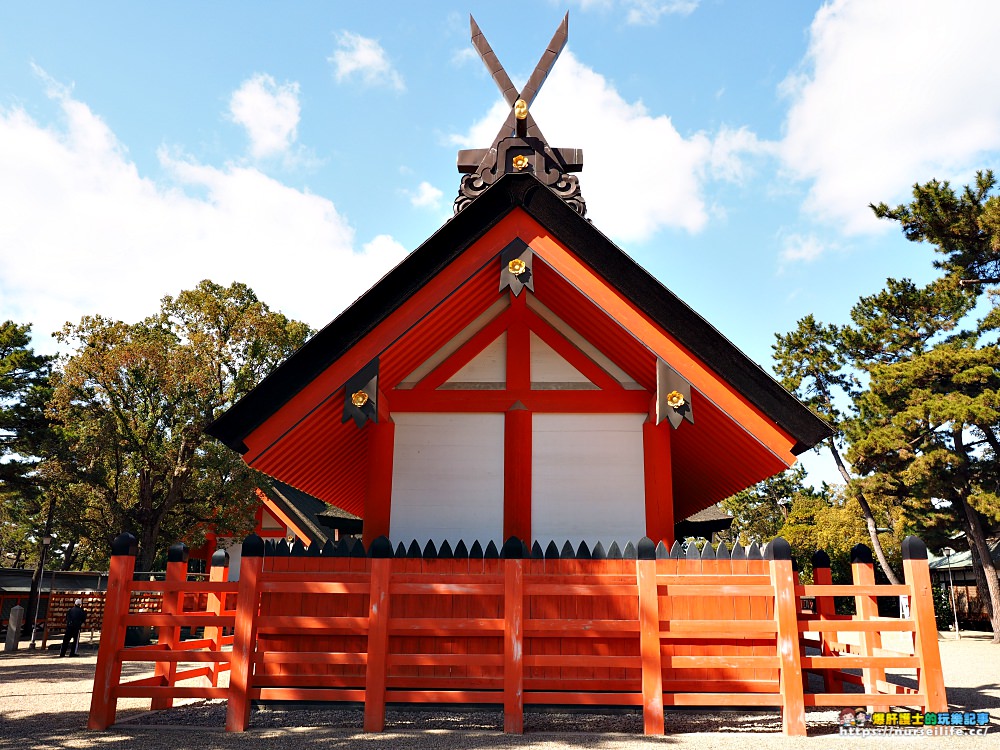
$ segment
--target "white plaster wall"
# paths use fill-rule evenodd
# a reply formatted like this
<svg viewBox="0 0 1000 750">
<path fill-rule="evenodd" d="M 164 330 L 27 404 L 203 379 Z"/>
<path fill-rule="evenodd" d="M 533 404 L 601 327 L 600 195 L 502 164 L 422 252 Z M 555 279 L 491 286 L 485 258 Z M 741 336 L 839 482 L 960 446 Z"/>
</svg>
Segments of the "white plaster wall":
<svg viewBox="0 0 1000 750">
<path fill-rule="evenodd" d="M 390 537 L 394 544 L 417 539 L 422 547 L 430 538 L 439 546 L 446 538 L 453 546 L 462 538 L 469 547 L 477 538 L 485 548 L 490 539 L 501 545 L 503 528 L 503 486 L 504 414 L 397 413 L 392 416 L 395 422 L 395 445 L 390 523 Z"/>
<path fill-rule="evenodd" d="M 645 414 L 537 414 L 533 415 L 532 537 L 544 547 L 551 539 L 561 546 L 568 538 L 575 547 L 584 539 L 591 548 L 599 540 L 607 547 L 613 539 L 623 547 L 629 540 L 636 544 L 645 534 L 645 503 L 642 428 Z"/>
</svg>

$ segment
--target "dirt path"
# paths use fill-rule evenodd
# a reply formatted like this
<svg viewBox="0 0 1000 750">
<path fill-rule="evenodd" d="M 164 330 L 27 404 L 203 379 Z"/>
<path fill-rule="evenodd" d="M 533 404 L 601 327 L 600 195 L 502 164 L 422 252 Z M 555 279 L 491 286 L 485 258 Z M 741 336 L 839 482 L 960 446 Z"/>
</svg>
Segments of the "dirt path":
<svg viewBox="0 0 1000 750">
<path fill-rule="evenodd" d="M 124 699 L 119 702 L 118 724 L 106 733 L 85 730 L 96 658 L 92 649 L 79 658 L 58 658 L 58 651 L 43 653 L 21 651 L 14 655 L 0 655 L 0 748 L 34 749 L 95 748 L 136 748 L 143 750 L 206 750 L 210 748 L 267 748 L 271 750 L 422 748 L 429 750 L 508 748 L 599 748 L 696 747 L 702 750 L 746 748 L 761 749 L 799 747 L 881 748 L 890 742 L 892 748 L 1000 748 L 1000 648 L 981 636 L 956 641 L 944 633 L 940 643 L 949 701 L 954 710 L 990 711 L 993 726 L 989 737 L 942 737 L 843 738 L 836 735 L 836 711 L 809 711 L 809 738 L 801 739 L 782 737 L 776 713 L 721 713 L 667 712 L 667 735 L 650 738 L 641 736 L 641 719 L 635 714 L 528 714 L 525 736 L 505 736 L 497 729 L 501 721 L 499 712 L 389 712 L 386 732 L 377 735 L 360 733 L 360 711 L 348 709 L 256 709 L 248 733 L 228 735 L 222 731 L 223 704 L 191 701 L 168 712 L 148 713 L 148 700 Z M 127 664 L 126 675 L 136 677 L 149 672 L 143 665 Z"/>
</svg>

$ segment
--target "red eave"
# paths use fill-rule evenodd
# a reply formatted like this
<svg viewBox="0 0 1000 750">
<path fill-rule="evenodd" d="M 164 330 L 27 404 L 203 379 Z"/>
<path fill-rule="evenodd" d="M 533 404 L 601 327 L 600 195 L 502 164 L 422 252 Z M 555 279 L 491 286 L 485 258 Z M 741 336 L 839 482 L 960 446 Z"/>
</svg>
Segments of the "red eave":
<svg viewBox="0 0 1000 750">
<path fill-rule="evenodd" d="M 380 387 L 384 392 L 392 388 L 499 299 L 497 253 L 517 236 L 535 251 L 535 295 L 540 302 L 587 339 L 651 394 L 655 389 L 656 358 L 661 357 L 693 384 L 694 425 L 685 423 L 673 434 L 672 447 L 675 517 L 681 519 L 793 464 L 795 440 L 615 289 L 520 208 L 515 208 L 351 349 L 247 437 L 245 460 L 257 469 L 362 517 L 367 473 L 366 461 L 367 431 L 341 422 L 344 382 L 374 358 L 380 357 Z"/>
</svg>

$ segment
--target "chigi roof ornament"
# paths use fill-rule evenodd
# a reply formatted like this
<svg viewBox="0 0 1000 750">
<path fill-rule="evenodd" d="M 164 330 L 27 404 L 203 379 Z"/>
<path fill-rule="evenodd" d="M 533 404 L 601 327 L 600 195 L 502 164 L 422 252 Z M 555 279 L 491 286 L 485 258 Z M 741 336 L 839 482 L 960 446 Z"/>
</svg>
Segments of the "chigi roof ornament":
<svg viewBox="0 0 1000 750">
<path fill-rule="evenodd" d="M 570 173 L 581 171 L 583 155 L 580 149 L 550 147 L 531 115 L 530 107 L 568 39 L 568 13 L 556 31 L 528 81 L 520 92 L 516 90 L 475 20 L 470 16 L 472 42 L 511 110 L 490 148 L 462 150 L 458 155 L 458 169 L 463 175 L 453 210 L 458 214 L 503 175 L 509 173 L 531 173 L 583 217 L 586 213 L 586 206 L 581 194 L 578 177 Z"/>
</svg>

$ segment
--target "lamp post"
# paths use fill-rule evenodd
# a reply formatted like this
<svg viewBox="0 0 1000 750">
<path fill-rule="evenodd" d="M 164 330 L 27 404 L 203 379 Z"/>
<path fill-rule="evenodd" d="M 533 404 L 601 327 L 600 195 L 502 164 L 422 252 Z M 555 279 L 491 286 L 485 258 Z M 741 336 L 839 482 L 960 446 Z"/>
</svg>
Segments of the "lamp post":
<svg viewBox="0 0 1000 750">
<path fill-rule="evenodd" d="M 36 601 L 36 606 L 32 626 L 31 639 L 29 645 L 29 650 L 36 649 L 36 638 L 42 592 L 42 587 L 44 582 L 45 568 L 45 562 L 47 550 L 53 538 L 47 534 L 42 537 L 42 548 L 40 558 L 40 566 L 41 572 L 39 578 L 38 591 Z M 50 587 L 50 600 L 51 598 L 51 585 Z"/>
<path fill-rule="evenodd" d="M 949 547 L 946 547 L 941 550 L 946 557 L 946 563 L 948 567 L 949 577 L 951 606 L 953 611 L 954 622 L 956 634 L 956 639 L 961 639 L 954 589 L 953 574 L 950 561 L 951 555 L 955 554 L 955 550 Z"/>
</svg>

